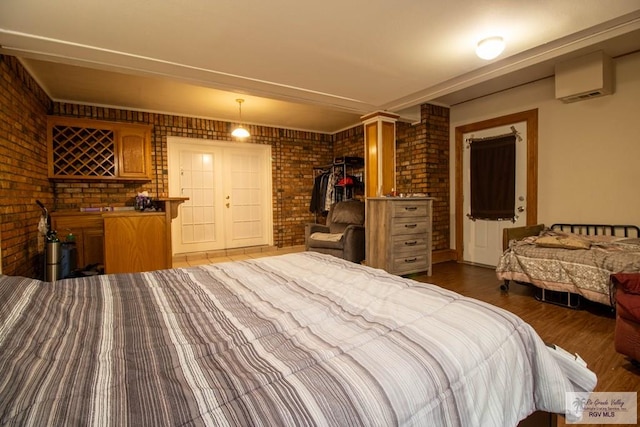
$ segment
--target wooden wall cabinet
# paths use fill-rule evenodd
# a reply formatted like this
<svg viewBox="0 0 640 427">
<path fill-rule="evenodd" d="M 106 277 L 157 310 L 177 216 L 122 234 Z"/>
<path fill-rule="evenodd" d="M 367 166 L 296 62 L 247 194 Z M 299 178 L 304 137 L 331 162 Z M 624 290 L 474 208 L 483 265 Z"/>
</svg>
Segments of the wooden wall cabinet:
<svg viewBox="0 0 640 427">
<path fill-rule="evenodd" d="M 48 116 L 48 131 L 49 179 L 73 179 L 111 181 L 148 181 L 152 180 L 151 169 L 151 126 L 143 125 L 53 116 Z"/>
<path fill-rule="evenodd" d="M 392 274 L 404 275 L 426 271 L 431 276 L 432 266 L 432 198 L 395 198 L 376 197 L 366 199 L 366 264 L 372 267 L 383 269 Z"/>
</svg>

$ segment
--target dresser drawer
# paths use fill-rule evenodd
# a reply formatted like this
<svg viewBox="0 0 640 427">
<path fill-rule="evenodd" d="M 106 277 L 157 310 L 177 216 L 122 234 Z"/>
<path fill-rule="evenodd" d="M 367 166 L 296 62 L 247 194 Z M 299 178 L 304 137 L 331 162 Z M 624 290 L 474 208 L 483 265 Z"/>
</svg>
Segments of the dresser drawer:
<svg viewBox="0 0 640 427">
<path fill-rule="evenodd" d="M 415 217 L 426 218 L 429 214 L 428 205 L 427 203 L 413 202 L 398 202 L 393 205 L 391 215 L 396 218 Z"/>
<path fill-rule="evenodd" d="M 428 221 L 423 218 L 395 218 L 392 225 L 391 230 L 392 237 L 393 236 L 411 234 L 425 234 L 428 230 Z"/>
<path fill-rule="evenodd" d="M 409 254 L 405 256 L 400 256 L 397 254 L 393 258 L 393 269 L 396 274 L 404 274 L 412 272 L 423 271 L 428 270 L 428 259 L 427 255 L 423 253 L 424 254 Z"/>
<path fill-rule="evenodd" d="M 393 237 L 393 253 L 402 255 L 403 257 L 405 253 L 410 253 L 423 252 L 427 250 L 428 244 L 427 237 L 428 239 L 428 233 L 420 233 L 415 235 L 399 235 Z"/>
</svg>

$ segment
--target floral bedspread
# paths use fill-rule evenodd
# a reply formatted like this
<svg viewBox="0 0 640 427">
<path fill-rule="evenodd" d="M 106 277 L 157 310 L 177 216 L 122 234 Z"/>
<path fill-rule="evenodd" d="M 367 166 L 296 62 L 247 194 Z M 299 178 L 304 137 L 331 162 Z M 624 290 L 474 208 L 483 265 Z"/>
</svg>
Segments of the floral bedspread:
<svg viewBox="0 0 640 427">
<path fill-rule="evenodd" d="M 510 242 L 510 246 L 502 255 L 496 268 L 497 277 L 501 280 L 511 280 L 530 283 L 541 288 L 556 291 L 569 292 L 580 295 L 589 300 L 608 305 L 613 306 L 613 295 L 610 278 L 611 274 L 621 272 L 640 272 L 640 239 L 608 236 L 588 236 L 545 230 L 540 235 Z M 550 237 L 556 239 L 559 244 L 551 246 L 540 242 L 549 243 Z M 586 243 L 586 249 L 576 249 L 576 242 Z M 564 248 L 562 242 L 569 242 Z"/>
</svg>

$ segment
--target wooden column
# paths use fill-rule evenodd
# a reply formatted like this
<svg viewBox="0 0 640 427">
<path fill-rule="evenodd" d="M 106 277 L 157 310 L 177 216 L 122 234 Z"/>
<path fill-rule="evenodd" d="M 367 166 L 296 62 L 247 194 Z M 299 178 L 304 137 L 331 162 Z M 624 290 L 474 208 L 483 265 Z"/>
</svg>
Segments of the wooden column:
<svg viewBox="0 0 640 427">
<path fill-rule="evenodd" d="M 390 193 L 396 187 L 395 178 L 395 147 L 396 137 L 395 124 L 399 116 L 396 114 L 380 111 L 362 117 L 365 130 L 364 134 L 365 138 L 365 187 L 366 197 L 378 197 Z"/>
</svg>

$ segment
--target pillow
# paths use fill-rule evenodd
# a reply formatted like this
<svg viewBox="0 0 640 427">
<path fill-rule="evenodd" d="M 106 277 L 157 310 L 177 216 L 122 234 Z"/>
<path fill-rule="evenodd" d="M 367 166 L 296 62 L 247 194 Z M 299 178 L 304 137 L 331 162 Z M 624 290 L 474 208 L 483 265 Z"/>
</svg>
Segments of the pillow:
<svg viewBox="0 0 640 427">
<path fill-rule="evenodd" d="M 343 236 L 343 233 L 337 233 L 335 234 L 329 233 L 316 232 L 310 235 L 310 239 L 317 240 L 331 242 L 337 242 L 341 240 Z"/>
<path fill-rule="evenodd" d="M 543 236 L 536 239 L 535 244 L 540 247 L 554 248 L 573 249 L 590 249 L 591 243 L 585 239 L 574 236 Z"/>
</svg>

